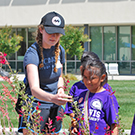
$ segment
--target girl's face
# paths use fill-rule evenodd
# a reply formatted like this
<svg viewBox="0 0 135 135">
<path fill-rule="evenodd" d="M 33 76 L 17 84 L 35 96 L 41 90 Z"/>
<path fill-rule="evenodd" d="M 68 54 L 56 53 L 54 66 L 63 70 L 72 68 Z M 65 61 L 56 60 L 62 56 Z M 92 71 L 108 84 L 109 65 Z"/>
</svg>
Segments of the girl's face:
<svg viewBox="0 0 135 135">
<path fill-rule="evenodd" d="M 88 90 L 89 88 L 90 92 L 95 93 L 100 92 L 102 89 L 101 83 L 104 81 L 106 75 L 105 74 L 101 76 L 103 77 L 100 77 L 96 75 L 92 75 L 91 77 L 90 72 L 90 70 L 89 72 L 86 68 L 84 71 L 83 77 L 83 81 L 85 85 L 87 88 Z M 96 68 L 94 67 L 90 67 L 94 69 Z"/>
<path fill-rule="evenodd" d="M 56 45 L 56 42 L 57 44 L 60 38 L 61 34 L 59 33 L 50 34 L 46 33 L 45 29 L 40 29 L 40 31 L 42 35 L 42 41 L 44 49 L 45 48 L 49 48 L 47 49 L 52 48 L 50 47 Z"/>
</svg>

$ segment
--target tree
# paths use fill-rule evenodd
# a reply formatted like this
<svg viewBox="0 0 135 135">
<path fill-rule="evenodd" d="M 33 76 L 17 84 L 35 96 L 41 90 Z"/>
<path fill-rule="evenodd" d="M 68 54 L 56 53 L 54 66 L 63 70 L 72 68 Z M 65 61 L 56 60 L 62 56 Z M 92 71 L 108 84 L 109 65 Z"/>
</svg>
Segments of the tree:
<svg viewBox="0 0 135 135">
<path fill-rule="evenodd" d="M 90 38 L 89 40 L 88 35 L 84 34 L 84 31 L 85 27 L 73 27 L 72 25 L 68 25 L 66 26 L 65 27 L 65 35 L 61 37 L 60 43 L 63 47 L 65 50 L 65 74 L 67 74 L 67 52 L 72 58 L 75 54 L 78 58 L 79 59 L 80 59 L 82 54 L 83 54 L 84 49 L 82 45 L 82 43 L 90 41 Z"/>
<path fill-rule="evenodd" d="M 0 30 L 0 52 L 5 53 L 8 55 L 9 55 L 18 51 L 21 46 L 19 44 L 21 40 L 22 42 L 23 37 L 20 36 L 15 34 L 12 34 L 12 26 L 6 26 Z"/>
</svg>

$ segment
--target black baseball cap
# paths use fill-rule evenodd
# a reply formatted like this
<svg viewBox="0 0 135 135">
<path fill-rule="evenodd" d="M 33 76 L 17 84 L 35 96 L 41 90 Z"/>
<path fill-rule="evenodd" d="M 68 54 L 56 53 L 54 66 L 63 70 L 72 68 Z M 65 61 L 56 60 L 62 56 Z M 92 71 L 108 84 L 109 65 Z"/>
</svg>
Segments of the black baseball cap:
<svg viewBox="0 0 135 135">
<path fill-rule="evenodd" d="M 64 36 L 65 34 L 64 27 L 65 25 L 64 18 L 59 14 L 55 12 L 50 12 L 48 13 L 44 16 L 42 18 L 40 24 L 42 24 L 44 26 L 45 30 L 48 34 L 59 33 L 63 34 Z"/>
</svg>

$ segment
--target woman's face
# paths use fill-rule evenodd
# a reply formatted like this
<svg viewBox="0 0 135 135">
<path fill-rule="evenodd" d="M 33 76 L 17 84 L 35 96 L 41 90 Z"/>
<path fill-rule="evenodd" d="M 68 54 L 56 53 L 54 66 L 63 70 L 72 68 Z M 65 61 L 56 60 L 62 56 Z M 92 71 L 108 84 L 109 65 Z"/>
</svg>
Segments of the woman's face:
<svg viewBox="0 0 135 135">
<path fill-rule="evenodd" d="M 47 49 L 51 48 L 51 46 L 57 45 L 55 44 L 59 41 L 61 34 L 59 33 L 50 34 L 46 33 L 45 29 L 40 29 L 40 31 L 42 35 L 42 43 L 44 44 L 42 44 L 44 48 L 49 48 Z"/>
</svg>

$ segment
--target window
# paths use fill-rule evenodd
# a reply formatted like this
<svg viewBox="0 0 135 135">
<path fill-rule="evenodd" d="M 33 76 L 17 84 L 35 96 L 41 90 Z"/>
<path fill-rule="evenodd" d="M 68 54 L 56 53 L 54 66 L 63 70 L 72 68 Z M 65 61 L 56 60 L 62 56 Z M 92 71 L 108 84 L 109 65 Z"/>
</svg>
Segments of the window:
<svg viewBox="0 0 135 135">
<path fill-rule="evenodd" d="M 118 63 L 119 67 L 119 73 L 122 74 L 130 74 L 130 62 L 120 62 Z"/>
<path fill-rule="evenodd" d="M 118 60 L 125 61 L 130 60 L 130 26 L 119 26 L 118 29 Z"/>
<path fill-rule="evenodd" d="M 107 60 L 116 60 L 116 36 L 115 27 L 104 27 L 104 51 L 103 56 L 104 58 L 102 59 Z"/>
<path fill-rule="evenodd" d="M 119 26 L 118 29 L 118 60 L 120 61 L 119 64 L 119 70 L 120 74 L 130 74 L 130 61 L 129 63 L 130 57 L 130 53 L 131 55 L 130 50 L 130 26 Z"/>
<path fill-rule="evenodd" d="M 28 31 L 28 47 L 32 45 L 36 40 L 35 41 L 37 29 L 35 28 L 29 28 Z"/>
<path fill-rule="evenodd" d="M 134 60 L 135 60 L 135 26 L 133 26 L 131 27 L 132 35 L 132 42 L 131 51 L 132 49 L 131 55 L 131 59 Z"/>
<path fill-rule="evenodd" d="M 23 37 L 23 41 L 20 42 L 21 48 L 18 50 L 17 55 L 18 56 L 24 56 L 24 55 L 26 51 L 26 29 L 24 28 L 20 28 L 17 30 L 17 34 Z M 18 57 L 17 59 L 19 60 Z"/>
<path fill-rule="evenodd" d="M 90 49 L 91 51 L 96 53 L 99 57 L 101 60 L 102 58 L 102 27 L 91 27 L 90 30 L 90 39 L 92 39 L 92 41 L 90 43 Z"/>
</svg>

